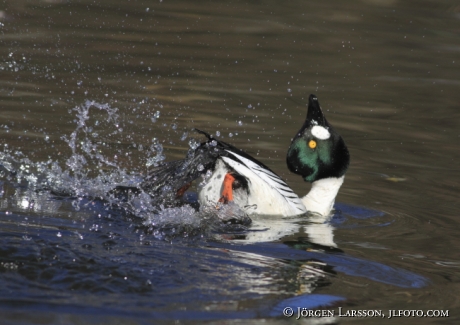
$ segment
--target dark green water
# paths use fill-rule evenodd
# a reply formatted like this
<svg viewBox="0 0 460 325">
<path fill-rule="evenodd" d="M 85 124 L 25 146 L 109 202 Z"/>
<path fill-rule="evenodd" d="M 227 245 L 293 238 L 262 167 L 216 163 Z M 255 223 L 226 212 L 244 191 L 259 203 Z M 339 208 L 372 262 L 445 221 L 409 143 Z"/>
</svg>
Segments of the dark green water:
<svg viewBox="0 0 460 325">
<path fill-rule="evenodd" d="M 0 216 L 0 308 L 5 324 L 172 323 L 214 323 L 219 324 L 300 322 L 277 315 L 275 306 L 292 297 L 305 295 L 296 303 L 300 308 L 315 300 L 311 293 L 345 298 L 327 309 L 388 309 L 449 310 L 449 318 L 338 318 L 334 322 L 368 324 L 457 323 L 459 319 L 459 239 L 460 119 L 459 102 L 460 6 L 454 1 L 296 1 L 161 1 L 4 1 L 0 7 L 0 145 L 12 154 L 17 150 L 33 162 L 51 160 L 63 166 L 72 153 L 62 136 L 68 136 L 77 128 L 76 108 L 91 100 L 118 109 L 118 122 L 110 122 L 105 111 L 92 109 L 87 136 L 99 144 L 100 153 L 124 170 L 145 173 L 150 144 L 161 143 L 168 161 L 185 155 L 192 127 L 220 133 L 222 139 L 249 152 L 282 176 L 300 196 L 308 191 L 308 184 L 286 170 L 285 156 L 290 140 L 303 122 L 308 94 L 316 93 L 331 124 L 343 135 L 351 154 L 351 165 L 337 200 L 347 212 L 332 221 L 336 249 L 316 256 L 304 233 L 295 231 L 275 243 L 251 244 L 205 234 L 170 241 L 157 239 L 150 233 L 140 238 L 139 222 L 120 212 L 108 211 L 100 201 L 77 211 L 69 200 L 60 200 L 8 182 L 4 174 Z M 111 167 L 94 163 L 94 175 Z M 325 276 L 311 273 L 311 268 L 324 270 Z M 359 207 L 373 210 L 360 215 Z M 308 324 L 316 319 L 303 319 Z"/>
</svg>

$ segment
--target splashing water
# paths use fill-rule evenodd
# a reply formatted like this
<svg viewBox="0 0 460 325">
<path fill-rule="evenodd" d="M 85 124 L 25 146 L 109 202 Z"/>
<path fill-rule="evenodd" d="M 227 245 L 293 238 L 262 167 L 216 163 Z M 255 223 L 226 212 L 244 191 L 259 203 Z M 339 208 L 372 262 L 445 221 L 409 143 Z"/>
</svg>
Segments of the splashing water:
<svg viewBox="0 0 460 325">
<path fill-rule="evenodd" d="M 70 149 L 70 155 L 63 164 L 52 159 L 35 162 L 19 151 L 14 151 L 5 146 L 0 155 L 0 176 L 15 186 L 20 186 L 27 189 L 27 194 L 18 199 L 22 208 L 31 208 L 36 203 L 35 210 L 45 206 L 53 207 L 44 201 L 53 201 L 53 197 L 45 200 L 38 197 L 36 191 L 50 193 L 55 197 L 66 197 L 72 199 L 71 206 L 76 211 L 90 204 L 91 200 L 101 200 L 108 203 L 111 207 L 124 211 L 143 220 L 143 225 L 147 227 L 149 232 L 159 239 L 169 239 L 177 236 L 186 237 L 207 234 L 211 231 L 242 229 L 251 222 L 245 212 L 235 205 L 208 207 L 197 210 L 189 204 L 179 207 L 167 207 L 154 205 L 152 198 L 138 187 L 142 180 L 141 176 L 123 169 L 115 158 L 109 160 L 109 154 L 103 154 L 104 140 L 97 128 L 109 130 L 108 137 L 120 136 L 123 130 L 118 109 L 92 101 L 86 101 L 85 103 L 72 109 L 70 113 L 75 114 L 75 129 L 69 134 L 60 137 Z M 142 152 L 147 156 L 144 167 L 157 166 L 165 159 L 162 145 L 158 139 L 152 138 L 152 145 Z M 137 188 L 138 192 L 134 195 L 123 196 L 117 195 L 112 191 L 118 186 Z M 90 114 L 94 111 L 105 115 L 100 121 Z M 202 179 L 203 185 L 211 175 L 209 171 Z M 192 149 L 200 144 L 192 139 L 190 145 Z M 161 115 L 158 110 L 154 115 L 156 121 Z M 235 224 L 239 225 L 235 228 L 228 228 Z"/>
<path fill-rule="evenodd" d="M 83 105 L 74 108 L 70 111 L 76 113 L 76 129 L 68 136 L 62 136 L 61 139 L 66 142 L 71 150 L 71 155 L 65 162 L 65 167 L 61 166 L 58 161 L 50 160 L 35 163 L 19 151 L 8 150 L 6 145 L 4 152 L 0 152 L 0 161 L 10 176 L 9 180 L 14 181 L 18 184 L 26 182 L 29 189 L 48 190 L 58 195 L 77 197 L 100 197 L 106 199 L 106 194 L 115 184 L 124 183 L 135 183 L 136 179 L 118 166 L 116 162 L 111 161 L 101 153 L 100 144 L 91 138 L 97 138 L 97 133 L 93 132 L 93 128 L 88 125 L 90 117 L 90 109 L 99 109 L 107 114 L 106 122 L 116 128 L 109 136 L 119 133 L 117 108 L 112 108 L 107 104 L 100 104 L 93 101 L 86 101 Z M 110 167 L 109 172 L 103 171 L 105 167 Z M 96 174 L 93 178 L 89 176 Z"/>
<path fill-rule="evenodd" d="M 144 225 L 149 227 L 149 231 L 153 233 L 156 238 L 169 240 L 176 236 L 187 237 L 191 235 L 209 236 L 213 232 L 238 232 L 245 231 L 252 221 L 248 216 L 246 212 L 233 202 L 225 204 L 218 203 L 214 206 L 203 206 L 197 211 L 189 205 L 185 205 L 180 207 L 166 208 L 162 206 L 157 213 L 152 213 L 145 217 Z"/>
</svg>

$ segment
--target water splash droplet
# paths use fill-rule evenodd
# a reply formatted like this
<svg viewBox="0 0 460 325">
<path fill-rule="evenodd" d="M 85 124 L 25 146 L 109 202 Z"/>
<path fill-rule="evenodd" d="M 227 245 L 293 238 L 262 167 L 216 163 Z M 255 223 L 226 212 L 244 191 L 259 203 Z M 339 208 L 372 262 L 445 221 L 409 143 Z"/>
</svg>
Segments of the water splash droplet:
<svg viewBox="0 0 460 325">
<path fill-rule="evenodd" d="M 198 145 L 200 145 L 198 141 L 194 139 L 190 139 L 188 143 L 190 148 L 194 150 L 200 146 Z"/>
</svg>

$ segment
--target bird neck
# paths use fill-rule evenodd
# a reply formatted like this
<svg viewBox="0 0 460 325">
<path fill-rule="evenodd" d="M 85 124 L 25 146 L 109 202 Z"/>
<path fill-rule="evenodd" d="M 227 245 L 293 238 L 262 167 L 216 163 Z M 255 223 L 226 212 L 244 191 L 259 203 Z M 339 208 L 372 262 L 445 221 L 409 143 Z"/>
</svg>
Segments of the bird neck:
<svg viewBox="0 0 460 325">
<path fill-rule="evenodd" d="M 318 213 L 325 216 L 330 214 L 332 209 L 338 192 L 344 180 L 344 176 L 338 178 L 332 177 L 318 180 L 312 183 L 312 187 L 308 194 L 301 199 L 306 208 L 309 212 Z"/>
</svg>

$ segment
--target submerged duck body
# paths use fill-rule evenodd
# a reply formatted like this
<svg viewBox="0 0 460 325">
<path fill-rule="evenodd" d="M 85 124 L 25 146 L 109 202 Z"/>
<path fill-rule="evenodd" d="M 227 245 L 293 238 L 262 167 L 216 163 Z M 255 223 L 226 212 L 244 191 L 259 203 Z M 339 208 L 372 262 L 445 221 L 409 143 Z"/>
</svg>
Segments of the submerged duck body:
<svg viewBox="0 0 460 325">
<path fill-rule="evenodd" d="M 207 140 L 196 149 L 190 152 L 184 160 L 165 163 L 151 170 L 140 187 L 154 198 L 175 200 L 183 194 L 194 180 L 205 175 L 209 176 L 203 186 L 199 186 L 198 200 L 200 205 L 215 205 L 219 202 L 224 203 L 232 201 L 250 214 L 292 216 L 304 214 L 308 211 L 327 216 L 332 209 L 335 198 L 342 183 L 349 163 L 349 153 L 342 138 L 329 124 L 323 114 L 316 96 L 310 95 L 306 121 L 292 141 L 287 154 L 287 165 L 291 171 L 302 176 L 304 180 L 313 183 L 309 193 L 301 198 L 275 173 L 269 168 L 243 151 L 213 137 L 205 132 L 196 130 L 206 136 Z"/>
</svg>

